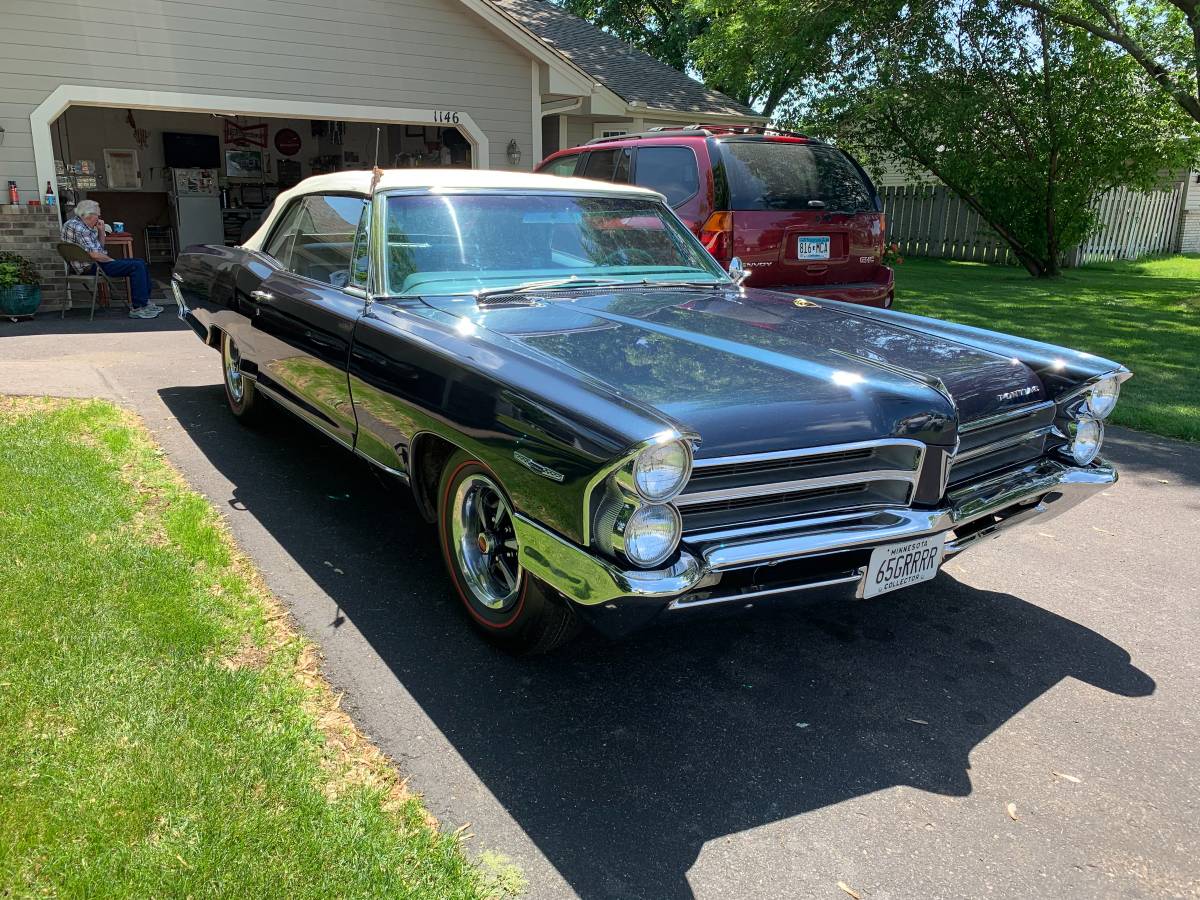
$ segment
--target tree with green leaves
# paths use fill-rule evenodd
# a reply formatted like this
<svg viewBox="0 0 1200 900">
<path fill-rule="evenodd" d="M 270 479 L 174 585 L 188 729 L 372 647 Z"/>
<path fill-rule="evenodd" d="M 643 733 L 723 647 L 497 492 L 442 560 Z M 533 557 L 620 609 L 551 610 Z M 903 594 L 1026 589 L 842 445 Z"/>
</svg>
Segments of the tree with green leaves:
<svg viewBox="0 0 1200 900">
<path fill-rule="evenodd" d="M 566 10 L 679 70 L 686 70 L 692 66 L 693 60 L 691 45 L 702 25 L 687 14 L 686 0 L 555 0 Z"/>
<path fill-rule="evenodd" d="M 1094 201 L 1115 186 L 1146 190 L 1159 185 L 1163 171 L 1184 166 L 1196 158 L 1195 131 L 1165 95 L 1147 83 L 1136 65 L 1098 38 L 1003 0 L 951 0 L 922 7 L 906 6 L 890 17 L 840 31 L 834 53 L 838 63 L 824 83 L 808 95 L 809 105 L 792 107 L 818 130 L 875 164 L 898 160 L 912 172 L 932 172 L 983 218 L 1009 245 L 1017 259 L 1034 276 L 1057 276 L 1064 251 L 1084 240 L 1095 226 Z"/>
<path fill-rule="evenodd" d="M 1014 0 L 1017 4 L 1067 27 L 1078 29 L 1123 50 L 1163 90 L 1195 121 L 1200 122 L 1200 0 L 1138 0 L 1131 2 L 1112 3 L 1105 0 Z"/>
</svg>

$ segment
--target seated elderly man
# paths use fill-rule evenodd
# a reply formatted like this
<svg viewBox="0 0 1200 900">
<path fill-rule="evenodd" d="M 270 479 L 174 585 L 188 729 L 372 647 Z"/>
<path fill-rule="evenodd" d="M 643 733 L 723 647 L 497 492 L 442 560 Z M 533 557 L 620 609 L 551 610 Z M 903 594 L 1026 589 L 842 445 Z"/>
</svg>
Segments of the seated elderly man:
<svg viewBox="0 0 1200 900">
<path fill-rule="evenodd" d="M 113 259 L 104 252 L 103 237 L 106 223 L 100 218 L 100 205 L 94 200 L 83 200 L 76 205 L 73 216 L 64 222 L 61 231 L 61 240 L 79 245 L 83 248 L 107 276 L 114 278 L 128 278 L 131 290 L 131 304 L 130 317 L 144 319 L 154 318 L 162 312 L 162 307 L 150 302 L 151 282 L 146 264 L 142 259 Z M 71 263 L 77 272 L 84 272 L 88 268 L 86 263 Z"/>
</svg>

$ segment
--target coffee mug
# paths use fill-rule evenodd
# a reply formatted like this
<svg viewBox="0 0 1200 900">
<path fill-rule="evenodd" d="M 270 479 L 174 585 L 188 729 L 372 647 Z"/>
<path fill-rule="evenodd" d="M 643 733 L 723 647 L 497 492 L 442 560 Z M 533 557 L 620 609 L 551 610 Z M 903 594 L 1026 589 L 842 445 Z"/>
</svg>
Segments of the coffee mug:
<svg viewBox="0 0 1200 900">
<path fill-rule="evenodd" d="M 116 233 L 124 233 L 124 223 L 119 221 L 117 221 L 112 224 Z"/>
</svg>

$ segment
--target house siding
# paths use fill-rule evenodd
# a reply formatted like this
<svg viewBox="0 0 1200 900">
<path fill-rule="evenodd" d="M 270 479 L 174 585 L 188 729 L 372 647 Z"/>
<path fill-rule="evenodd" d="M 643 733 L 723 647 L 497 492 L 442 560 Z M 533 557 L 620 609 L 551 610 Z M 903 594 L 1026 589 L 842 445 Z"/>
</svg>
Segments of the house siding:
<svg viewBox="0 0 1200 900">
<path fill-rule="evenodd" d="M 0 123 L 7 130 L 0 151 L 0 177 L 14 180 L 30 197 L 38 192 L 29 114 L 62 84 L 289 100 L 467 112 L 489 138 L 491 168 L 510 168 L 504 150 L 512 137 L 525 147 L 533 146 L 530 57 L 454 0 L 350 0 L 322 6 L 290 0 L 120 0 L 87 6 L 53 0 L 6 0 L 0 19 Z"/>
<path fill-rule="evenodd" d="M 1200 170 L 1187 172 L 1184 181 L 1184 195 L 1180 217 L 1178 243 L 1180 252 L 1187 253 L 1200 253 Z"/>
</svg>

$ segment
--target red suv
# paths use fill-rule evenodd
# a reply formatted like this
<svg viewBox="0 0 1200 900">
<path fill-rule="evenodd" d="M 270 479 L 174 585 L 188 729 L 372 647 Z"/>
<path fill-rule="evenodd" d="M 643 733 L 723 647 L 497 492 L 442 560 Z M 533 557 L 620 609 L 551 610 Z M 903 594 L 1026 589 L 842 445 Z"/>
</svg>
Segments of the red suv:
<svg viewBox="0 0 1200 900">
<path fill-rule="evenodd" d="M 893 272 L 884 262 L 885 223 L 878 194 L 866 173 L 848 153 L 800 134 L 757 127 L 693 126 L 654 129 L 640 134 L 598 139 L 551 155 L 536 168 L 538 172 L 637 184 L 659 191 L 718 261 L 727 266 L 737 256 L 750 273 L 749 286 L 786 289 L 832 299 L 889 308 L 894 295 Z"/>
</svg>

